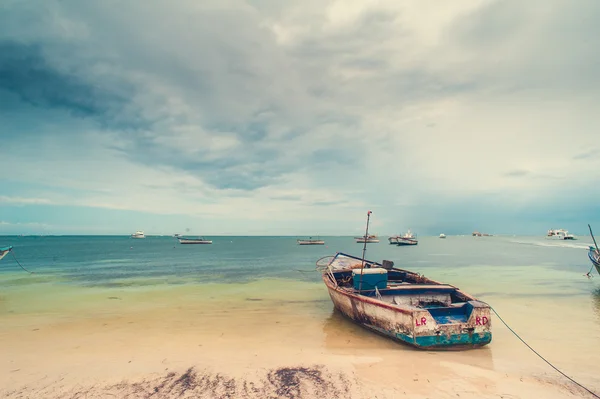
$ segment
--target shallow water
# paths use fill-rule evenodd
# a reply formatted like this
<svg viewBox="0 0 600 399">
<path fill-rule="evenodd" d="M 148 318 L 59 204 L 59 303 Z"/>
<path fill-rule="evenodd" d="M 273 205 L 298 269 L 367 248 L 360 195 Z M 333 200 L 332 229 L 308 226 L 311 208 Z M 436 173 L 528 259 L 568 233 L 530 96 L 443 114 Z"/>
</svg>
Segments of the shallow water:
<svg viewBox="0 0 600 399">
<path fill-rule="evenodd" d="M 213 245 L 181 245 L 171 237 L 149 237 L 140 241 L 124 237 L 0 237 L 0 246 L 13 245 L 15 255 L 22 265 L 37 274 L 30 275 L 21 270 L 10 255 L 0 262 L 0 333 L 3 340 L 0 347 L 17 361 L 25 346 L 17 353 L 12 340 L 22 332 L 43 329 L 51 324 L 58 334 L 61 324 L 77 320 L 79 328 L 89 334 L 106 324 L 126 319 L 158 334 L 162 331 L 216 338 L 223 334 L 244 336 L 246 344 L 269 346 L 273 341 L 294 343 L 310 337 L 303 349 L 342 354 L 413 350 L 366 331 L 334 312 L 325 288 L 314 268 L 316 259 L 339 251 L 360 256 L 363 247 L 350 237 L 324 237 L 326 246 L 297 246 L 294 237 L 212 237 Z M 591 386 L 600 386 L 600 379 L 593 370 L 600 351 L 596 344 L 600 339 L 600 276 L 584 277 L 591 265 L 587 257 L 588 241 L 560 242 L 546 240 L 542 237 L 486 237 L 450 236 L 443 240 L 436 237 L 421 237 L 416 247 L 392 247 L 385 242 L 367 245 L 367 258 L 375 260 L 390 259 L 398 267 L 420 272 L 433 279 L 454 285 L 488 303 L 532 346 L 569 375 Z M 548 375 L 561 378 L 528 350 L 493 316 L 493 342 L 482 350 L 435 355 L 436 361 L 472 365 L 492 370 L 518 370 L 528 375 Z M 115 332 L 125 334 L 121 325 Z"/>
</svg>

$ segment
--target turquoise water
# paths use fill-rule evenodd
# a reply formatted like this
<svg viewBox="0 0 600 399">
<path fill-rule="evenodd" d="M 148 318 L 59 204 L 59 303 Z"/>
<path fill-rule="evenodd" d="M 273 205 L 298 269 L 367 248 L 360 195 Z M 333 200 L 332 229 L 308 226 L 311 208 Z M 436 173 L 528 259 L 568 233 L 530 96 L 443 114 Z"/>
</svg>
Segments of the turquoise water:
<svg viewBox="0 0 600 399">
<path fill-rule="evenodd" d="M 298 328 L 302 336 L 325 336 L 324 341 L 311 341 L 316 349 L 332 353 L 356 332 L 352 323 L 335 313 L 315 265 L 315 260 L 339 251 L 361 256 L 363 246 L 354 242 L 353 237 L 324 237 L 325 246 L 298 246 L 295 237 L 211 237 L 213 245 L 181 245 L 173 237 L 149 237 L 145 239 L 101 236 L 47 237 L 0 237 L 0 246 L 14 245 L 14 254 L 24 267 L 35 272 L 32 276 L 21 270 L 10 254 L 0 262 L 0 334 L 5 340 L 5 351 L 14 346 L 22 334 L 57 323 L 70 322 L 74 328 L 87 320 L 111 316 L 123 318 L 133 312 L 157 320 L 167 320 L 154 330 L 156 335 L 173 324 L 185 332 L 191 318 L 208 326 L 189 331 L 192 336 L 233 327 L 248 339 L 253 330 L 260 334 L 273 334 L 280 339 Z M 584 275 L 592 267 L 586 254 L 590 240 L 583 239 L 571 242 L 549 241 L 543 237 L 488 237 L 450 236 L 446 239 L 420 237 L 418 246 L 400 247 L 389 245 L 385 236 L 379 244 L 367 244 L 367 258 L 374 260 L 392 259 L 397 267 L 419 272 L 430 278 L 453 285 L 491 304 L 522 337 L 559 367 L 591 386 L 600 386 L 600 379 L 593 370 L 600 351 L 600 278 L 594 270 L 591 279 Z M 543 375 L 555 373 L 533 355 L 493 316 L 492 343 L 479 352 L 447 355 L 443 358 L 468 365 L 487 359 L 490 368 Z M 265 330 L 259 326 L 275 314 L 280 321 Z M 379 342 L 380 338 L 362 331 L 365 342 Z M 234 314 L 244 320 L 232 320 L 224 314 Z M 401 346 L 393 346 L 394 350 L 406 350 Z M 256 314 L 263 319 L 252 319 Z M 127 324 L 129 329 L 138 324 Z"/>
<path fill-rule="evenodd" d="M 324 237 L 326 246 L 298 246 L 295 237 L 212 237 L 213 245 L 181 245 L 173 237 L 150 237 L 142 239 L 114 236 L 61 236 L 27 237 L 0 236 L 0 245 L 14 245 L 13 253 L 23 266 L 35 272 L 37 279 L 28 280 L 36 283 L 42 278 L 64 284 L 106 287 L 193 283 L 236 283 L 267 278 L 277 278 L 319 282 L 321 277 L 314 270 L 315 261 L 319 258 L 339 251 L 361 256 L 362 244 L 355 243 L 352 237 Z M 512 291 L 523 291 L 518 295 L 543 295 L 591 294 L 587 279 L 579 279 L 590 267 L 586 249 L 589 244 L 586 240 L 567 242 L 550 241 L 537 237 L 486 237 L 452 236 L 445 239 L 434 237 L 421 237 L 418 246 L 398 247 L 387 244 L 386 237 L 379 244 L 367 244 L 366 258 L 376 260 L 388 259 L 395 262 L 395 266 L 423 273 L 431 278 L 458 285 L 465 282 L 475 290 L 472 294 L 504 294 L 505 282 L 521 281 Z M 10 254 L 0 264 L 0 288 L 25 283 L 25 275 Z M 564 280 L 547 279 L 548 276 L 568 276 L 577 278 Z M 483 291 L 475 281 L 486 287 Z"/>
</svg>

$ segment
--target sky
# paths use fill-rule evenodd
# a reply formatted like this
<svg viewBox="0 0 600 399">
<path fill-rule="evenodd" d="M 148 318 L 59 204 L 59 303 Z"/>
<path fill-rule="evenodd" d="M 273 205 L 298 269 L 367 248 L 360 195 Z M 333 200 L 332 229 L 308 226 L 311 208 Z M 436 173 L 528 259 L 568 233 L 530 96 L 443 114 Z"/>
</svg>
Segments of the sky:
<svg viewBox="0 0 600 399">
<path fill-rule="evenodd" d="M 600 50 L 600 3 L 596 0 L 517 1 L 477 0 L 446 1 L 212 0 L 151 1 L 1 0 L 0 13 L 0 234 L 129 234 L 142 229 L 148 234 L 249 235 L 354 235 L 364 231 L 367 210 L 372 210 L 371 232 L 383 235 L 412 231 L 420 235 L 487 233 L 544 235 L 549 228 L 564 228 L 576 234 L 586 234 L 588 222 L 600 232 Z"/>
</svg>

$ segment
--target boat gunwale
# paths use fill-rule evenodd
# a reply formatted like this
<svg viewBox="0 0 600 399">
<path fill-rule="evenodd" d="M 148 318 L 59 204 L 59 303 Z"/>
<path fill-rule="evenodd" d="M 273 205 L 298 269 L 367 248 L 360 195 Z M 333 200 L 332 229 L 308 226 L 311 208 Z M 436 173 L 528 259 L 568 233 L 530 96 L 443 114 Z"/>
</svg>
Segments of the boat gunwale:
<svg viewBox="0 0 600 399">
<path fill-rule="evenodd" d="M 396 305 L 389 304 L 376 298 L 369 297 L 353 291 L 340 287 L 332 281 L 334 271 L 331 273 L 323 273 L 322 278 L 328 289 L 332 289 L 337 292 L 357 300 L 395 311 L 407 314 L 422 310 L 427 310 L 416 307 L 412 310 Z M 385 269 L 409 274 L 417 276 L 434 285 L 440 285 L 449 286 L 453 288 L 462 295 L 469 301 L 474 301 L 482 303 L 488 306 L 487 303 L 481 301 L 469 294 L 461 290 L 457 287 L 451 284 L 443 283 L 426 277 L 414 272 L 407 270 L 393 267 L 390 269 Z M 334 257 L 334 260 L 337 255 L 341 255 L 362 261 L 363 259 L 350 255 L 338 251 Z M 382 267 L 380 263 L 364 259 L 365 263 Z M 344 269 L 339 271 L 348 271 L 354 269 Z"/>
</svg>

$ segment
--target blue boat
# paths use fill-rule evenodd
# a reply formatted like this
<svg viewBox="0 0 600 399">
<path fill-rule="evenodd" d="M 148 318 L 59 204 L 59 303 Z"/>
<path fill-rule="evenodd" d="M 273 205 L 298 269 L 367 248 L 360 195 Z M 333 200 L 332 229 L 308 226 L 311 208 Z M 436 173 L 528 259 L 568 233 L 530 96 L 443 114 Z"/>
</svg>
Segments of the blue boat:
<svg viewBox="0 0 600 399">
<path fill-rule="evenodd" d="M 588 256 L 592 263 L 595 267 L 599 274 L 600 274 L 600 253 L 594 246 L 590 246 L 589 249 Z"/>
<path fill-rule="evenodd" d="M 413 272 L 393 267 L 393 262 L 384 260 L 382 264 L 339 252 L 336 255 L 320 259 L 317 264 L 334 306 L 341 313 L 364 327 L 398 341 L 423 349 L 466 349 L 484 346 L 491 342 L 491 307 L 453 286 L 435 281 Z"/>
<path fill-rule="evenodd" d="M 600 251 L 597 244 L 590 225 L 588 223 L 588 229 L 589 227 L 590 234 L 594 243 L 594 246 L 589 246 L 589 249 L 588 256 L 594 266 L 599 274 L 600 274 Z"/>
<path fill-rule="evenodd" d="M 0 260 L 4 257 L 11 251 L 13 247 L 11 246 L 6 247 L 0 248 Z"/>
</svg>

